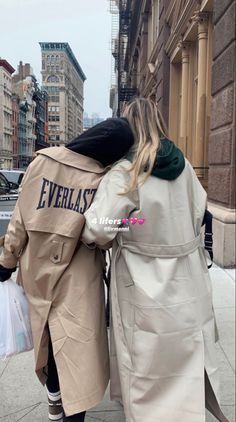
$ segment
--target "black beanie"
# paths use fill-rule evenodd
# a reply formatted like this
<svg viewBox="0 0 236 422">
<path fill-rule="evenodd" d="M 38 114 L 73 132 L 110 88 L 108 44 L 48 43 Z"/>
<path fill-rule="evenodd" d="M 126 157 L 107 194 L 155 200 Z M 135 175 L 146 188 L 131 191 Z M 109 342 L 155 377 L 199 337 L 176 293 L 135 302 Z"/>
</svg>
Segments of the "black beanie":
<svg viewBox="0 0 236 422">
<path fill-rule="evenodd" d="M 134 143 L 134 137 L 128 122 L 125 118 L 110 118 L 105 120 L 89 129 L 66 145 L 67 148 L 75 152 L 92 158 L 100 162 L 105 167 L 114 163 L 124 156 Z"/>
</svg>

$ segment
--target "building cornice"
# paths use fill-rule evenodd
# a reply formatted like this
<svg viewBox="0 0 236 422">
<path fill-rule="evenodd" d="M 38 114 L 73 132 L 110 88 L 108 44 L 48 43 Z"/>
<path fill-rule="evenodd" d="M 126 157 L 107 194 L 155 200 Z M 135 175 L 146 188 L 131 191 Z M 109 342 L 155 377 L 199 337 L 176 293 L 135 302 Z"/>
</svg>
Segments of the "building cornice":
<svg viewBox="0 0 236 422">
<path fill-rule="evenodd" d="M 3 59 L 0 59 L 0 67 L 3 67 L 8 73 L 12 74 L 16 71 L 15 70 L 10 64 L 7 60 Z"/>
<path fill-rule="evenodd" d="M 39 42 L 42 51 L 56 51 L 54 50 L 66 52 L 67 55 L 71 62 L 83 81 L 83 83 L 86 79 L 86 77 L 74 54 L 70 46 L 67 42 Z"/>
</svg>

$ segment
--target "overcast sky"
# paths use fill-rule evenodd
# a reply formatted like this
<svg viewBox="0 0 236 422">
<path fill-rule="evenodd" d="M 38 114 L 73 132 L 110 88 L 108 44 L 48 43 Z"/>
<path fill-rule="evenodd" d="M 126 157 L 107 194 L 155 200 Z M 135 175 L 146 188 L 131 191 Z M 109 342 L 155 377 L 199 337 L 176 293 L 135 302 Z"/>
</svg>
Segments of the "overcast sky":
<svg viewBox="0 0 236 422">
<path fill-rule="evenodd" d="M 41 85 L 41 53 L 39 41 L 60 42 L 68 42 L 72 49 L 87 78 L 85 85 L 85 99 L 84 108 L 87 113 L 97 112 L 104 118 L 111 116 L 109 105 L 109 92 L 111 77 L 111 19 L 108 0 L 0 0 L 0 57 L 8 60 L 16 70 L 20 60 L 30 63 L 38 80 Z"/>
</svg>

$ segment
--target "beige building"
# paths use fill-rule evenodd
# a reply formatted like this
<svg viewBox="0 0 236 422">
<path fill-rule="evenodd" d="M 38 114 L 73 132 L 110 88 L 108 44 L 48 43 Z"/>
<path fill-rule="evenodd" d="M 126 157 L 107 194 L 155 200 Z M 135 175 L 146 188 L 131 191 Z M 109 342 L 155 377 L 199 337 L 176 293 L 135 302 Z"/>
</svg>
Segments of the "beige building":
<svg viewBox="0 0 236 422">
<path fill-rule="evenodd" d="M 52 146 L 63 145 L 67 143 L 83 131 L 83 111 L 84 89 L 84 82 L 86 78 L 68 43 L 40 42 L 42 54 L 42 82 L 43 88 L 47 91 L 49 96 L 48 107 L 48 126 L 49 144 Z"/>
<path fill-rule="evenodd" d="M 12 137 L 12 85 L 11 75 L 15 70 L 5 59 L 0 59 L 0 168 L 11 169 L 12 167 L 12 156 L 13 152 Z"/>
<path fill-rule="evenodd" d="M 146 97 L 151 96 L 158 104 L 169 128 L 170 137 L 178 144 L 192 164 L 202 184 L 208 192 L 209 207 L 214 216 L 214 239 L 215 261 L 222 266 L 230 267 L 235 265 L 235 198 L 235 86 L 235 0 L 229 0 L 149 0 L 123 0 L 119 2 L 120 26 L 116 58 L 118 73 L 118 111 L 122 111 L 124 104 L 136 93 Z"/>
</svg>

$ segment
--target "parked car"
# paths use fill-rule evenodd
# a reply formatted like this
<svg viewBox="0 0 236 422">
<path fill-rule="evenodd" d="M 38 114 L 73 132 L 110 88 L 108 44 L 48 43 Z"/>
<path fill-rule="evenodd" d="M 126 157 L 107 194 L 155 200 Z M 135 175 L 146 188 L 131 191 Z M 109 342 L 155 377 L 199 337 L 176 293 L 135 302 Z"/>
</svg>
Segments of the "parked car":
<svg viewBox="0 0 236 422">
<path fill-rule="evenodd" d="M 8 170 L 4 169 L 0 171 L 6 178 L 10 183 L 15 184 L 15 188 L 17 189 L 20 186 L 25 173 L 25 171 L 23 170 L 18 169 L 16 170 Z M 17 184 L 17 188 L 16 186 Z"/>
<path fill-rule="evenodd" d="M 10 183 L 1 171 L 0 173 L 0 195 L 5 195 L 10 193 L 11 191 L 12 185 L 10 185 Z"/>
</svg>

